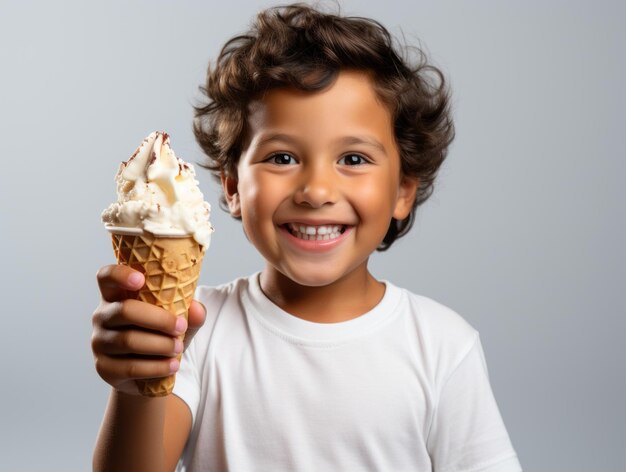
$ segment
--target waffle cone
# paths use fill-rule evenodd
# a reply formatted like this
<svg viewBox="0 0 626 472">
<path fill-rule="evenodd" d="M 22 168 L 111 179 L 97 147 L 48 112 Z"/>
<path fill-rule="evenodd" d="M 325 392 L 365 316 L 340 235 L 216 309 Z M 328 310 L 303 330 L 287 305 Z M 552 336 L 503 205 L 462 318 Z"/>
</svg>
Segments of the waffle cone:
<svg viewBox="0 0 626 472">
<path fill-rule="evenodd" d="M 113 247 L 118 263 L 127 265 L 143 273 L 145 277 L 145 284 L 136 294 L 137 299 L 162 307 L 174 314 L 188 316 L 188 309 L 192 301 L 199 276 L 204 248 L 191 237 L 161 237 L 145 232 L 139 235 L 112 234 Z M 136 380 L 141 395 L 153 397 L 169 395 L 174 387 L 175 375 L 161 378 Z"/>
</svg>

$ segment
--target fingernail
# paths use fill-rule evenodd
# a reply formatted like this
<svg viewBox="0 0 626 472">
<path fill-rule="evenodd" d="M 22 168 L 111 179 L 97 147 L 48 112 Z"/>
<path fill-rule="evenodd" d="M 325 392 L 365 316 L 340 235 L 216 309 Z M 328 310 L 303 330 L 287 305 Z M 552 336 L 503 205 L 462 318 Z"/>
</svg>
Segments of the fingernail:
<svg viewBox="0 0 626 472">
<path fill-rule="evenodd" d="M 136 272 L 132 272 L 128 277 L 128 281 L 131 285 L 135 286 L 139 286 L 143 281 L 143 277 L 140 273 Z"/>
<path fill-rule="evenodd" d="M 174 352 L 177 354 L 181 353 L 183 350 L 183 342 L 179 339 L 175 339 Z"/>
<path fill-rule="evenodd" d="M 170 373 L 174 373 L 178 371 L 180 364 L 178 360 L 175 359 L 170 362 Z"/>
<path fill-rule="evenodd" d="M 177 334 L 181 334 L 185 332 L 186 331 L 187 323 L 184 317 L 183 316 L 179 316 L 176 322 L 175 329 L 175 333 Z"/>
</svg>

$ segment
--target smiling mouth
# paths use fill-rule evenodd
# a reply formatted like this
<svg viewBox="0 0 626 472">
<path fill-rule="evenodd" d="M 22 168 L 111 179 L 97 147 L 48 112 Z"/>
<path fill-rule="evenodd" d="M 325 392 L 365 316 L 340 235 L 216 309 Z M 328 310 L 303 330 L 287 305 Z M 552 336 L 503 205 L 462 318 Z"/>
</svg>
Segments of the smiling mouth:
<svg viewBox="0 0 626 472">
<path fill-rule="evenodd" d="M 345 225 L 323 225 L 315 226 L 292 223 L 288 223 L 283 225 L 282 225 L 290 234 L 297 238 L 305 240 L 315 240 L 320 241 L 336 239 L 342 235 L 346 230 L 347 226 Z"/>
</svg>

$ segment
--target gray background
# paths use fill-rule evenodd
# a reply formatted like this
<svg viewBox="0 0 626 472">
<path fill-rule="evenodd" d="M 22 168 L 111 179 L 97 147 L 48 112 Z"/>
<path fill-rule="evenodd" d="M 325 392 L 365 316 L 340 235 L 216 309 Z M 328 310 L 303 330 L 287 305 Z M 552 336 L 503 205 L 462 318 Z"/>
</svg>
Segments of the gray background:
<svg viewBox="0 0 626 472">
<path fill-rule="evenodd" d="M 386 253 L 373 256 L 371 266 L 376 275 L 450 305 L 481 332 L 493 387 L 515 448 L 526 471 L 624 471 L 625 406 L 624 402 L 624 281 L 625 201 L 622 183 L 626 175 L 623 146 L 625 115 L 624 7 L 617 2 L 441 2 L 341 0 L 344 13 L 377 18 L 396 35 L 403 32 L 410 43 L 420 38 L 453 84 L 457 135 L 433 197 L 422 208 L 412 233 Z M 97 268 L 114 260 L 109 240 L 99 221 L 100 211 L 114 199 L 114 172 L 149 132 L 161 128 L 171 133 L 174 150 L 188 161 L 202 157 L 191 133 L 192 108 L 208 62 L 229 37 L 244 30 L 256 11 L 273 3 L 260 1 L 200 2 L 134 1 L 49 2 L 41 1 L 0 2 L 0 97 L 1 173 L 2 319 L 0 411 L 0 470 L 89 470 L 93 445 L 109 389 L 94 372 L 90 350 L 91 314 L 99 300 L 94 277 Z M 212 219 L 216 229 L 201 281 L 215 285 L 260 269 L 261 261 L 243 236 L 239 225 L 217 207 L 219 192 L 206 173 L 199 172 L 205 195 L 214 207 Z"/>
</svg>

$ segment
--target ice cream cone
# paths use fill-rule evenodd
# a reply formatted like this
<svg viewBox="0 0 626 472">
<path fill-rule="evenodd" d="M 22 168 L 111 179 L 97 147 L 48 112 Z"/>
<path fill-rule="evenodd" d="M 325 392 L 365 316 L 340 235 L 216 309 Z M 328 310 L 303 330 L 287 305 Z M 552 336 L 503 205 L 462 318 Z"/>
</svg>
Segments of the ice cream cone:
<svg viewBox="0 0 626 472">
<path fill-rule="evenodd" d="M 162 307 L 176 315 L 187 315 L 196 287 L 203 255 L 210 242 L 213 229 L 210 223 L 210 204 L 204 200 L 193 166 L 178 158 L 171 147 L 169 134 L 156 130 L 146 138 L 127 161 L 121 163 L 116 174 L 117 199 L 102 212 L 101 219 L 108 231 L 112 234 L 114 250 L 119 264 L 125 264 L 145 274 L 145 284 L 136 295 L 137 299 Z M 165 378 L 136 381 L 140 392 L 148 396 L 163 396 L 172 392 L 175 376 Z"/>
<path fill-rule="evenodd" d="M 128 234 L 112 232 L 113 246 L 118 263 L 127 265 L 143 273 L 145 277 L 145 284 L 137 293 L 137 299 L 162 307 L 176 315 L 183 315 L 187 317 L 189 307 L 193 297 L 199 276 L 204 249 L 192 236 L 184 237 L 163 237 L 144 231 L 139 234 Z M 136 380 L 141 395 L 154 397 L 171 394 L 175 380 L 175 375 L 162 378 Z"/>
</svg>

